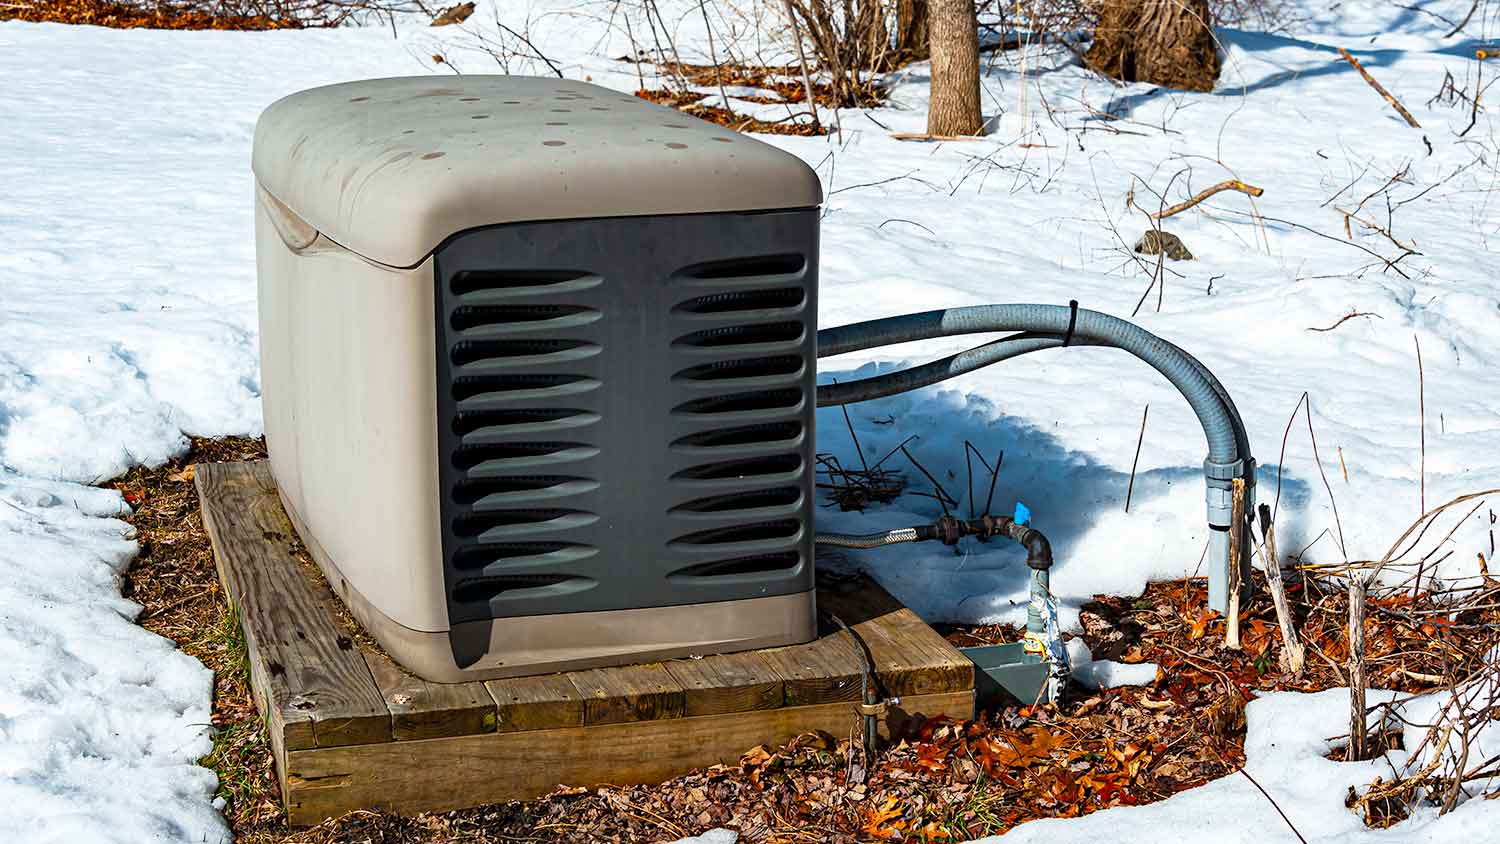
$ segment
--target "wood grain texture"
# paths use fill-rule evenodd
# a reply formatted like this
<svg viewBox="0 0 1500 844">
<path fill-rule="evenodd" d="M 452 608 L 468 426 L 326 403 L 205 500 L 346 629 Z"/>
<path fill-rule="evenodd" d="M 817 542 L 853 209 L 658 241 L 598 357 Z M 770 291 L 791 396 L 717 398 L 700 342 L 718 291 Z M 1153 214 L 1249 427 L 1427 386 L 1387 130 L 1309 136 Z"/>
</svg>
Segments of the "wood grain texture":
<svg viewBox="0 0 1500 844">
<path fill-rule="evenodd" d="M 784 703 L 783 679 L 760 653 L 751 652 L 710 656 L 699 659 L 676 660 L 665 664 L 666 669 L 685 691 L 684 715 L 689 717 L 776 708 Z"/>
<path fill-rule="evenodd" d="M 861 696 L 859 659 L 846 637 L 840 636 L 824 636 L 811 643 L 768 650 L 761 653 L 783 679 L 785 706 L 799 706 L 858 700 Z"/>
<path fill-rule="evenodd" d="M 309 825 L 360 807 L 407 813 L 448 810 L 508 800 L 536 798 L 553 790 L 558 784 L 579 785 L 655 783 L 694 768 L 735 761 L 747 750 L 761 743 L 779 745 L 804 732 L 821 731 L 845 738 L 857 731 L 857 716 L 851 703 L 835 703 L 806 707 L 788 707 L 752 712 L 526 732 L 511 732 L 355 747 L 296 751 L 289 755 L 289 821 L 294 825 Z M 972 717 L 972 691 L 910 697 L 892 711 L 881 728 L 885 735 L 936 714 L 960 719 Z"/>
<path fill-rule="evenodd" d="M 589 725 L 681 718 L 685 708 L 685 694 L 683 688 L 660 663 L 601 668 L 571 672 L 567 675 L 579 692 L 584 702 L 584 724 Z"/>
<path fill-rule="evenodd" d="M 492 680 L 485 684 L 497 706 L 497 730 L 504 732 L 536 730 L 584 726 L 584 698 L 567 674 L 546 675 Z"/>
<path fill-rule="evenodd" d="M 490 732 L 496 729 L 497 718 L 495 702 L 483 684 L 476 682 L 450 684 L 432 683 L 406 672 L 385 655 L 365 650 L 363 656 L 391 714 L 393 739 L 397 741 L 415 740 Z"/>
<path fill-rule="evenodd" d="M 818 598 L 820 607 L 845 621 L 869 649 L 885 693 L 898 696 L 938 693 L 973 688 L 973 664 L 910 610 L 875 583 L 863 579 L 830 586 L 820 591 Z"/>
<path fill-rule="evenodd" d="M 250 655 L 253 684 L 265 698 L 266 716 L 273 737 L 279 735 L 283 754 L 298 749 L 391 741 L 391 714 L 363 658 L 325 610 L 291 549 L 295 534 L 282 509 L 267 461 L 199 465 L 194 474 L 205 525 L 211 539 L 219 574 L 238 611 Z"/>
</svg>

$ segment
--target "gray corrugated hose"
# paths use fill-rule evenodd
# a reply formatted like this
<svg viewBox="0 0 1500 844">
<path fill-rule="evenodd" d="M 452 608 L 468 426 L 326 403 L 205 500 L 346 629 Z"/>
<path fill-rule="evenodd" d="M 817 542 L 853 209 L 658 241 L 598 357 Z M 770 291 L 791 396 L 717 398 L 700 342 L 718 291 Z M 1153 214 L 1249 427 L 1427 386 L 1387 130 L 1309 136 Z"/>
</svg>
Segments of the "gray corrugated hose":
<svg viewBox="0 0 1500 844">
<path fill-rule="evenodd" d="M 1070 345 L 1106 346 L 1126 350 L 1164 375 L 1188 401 L 1204 430 L 1209 452 L 1204 464 L 1210 547 L 1210 607 L 1227 612 L 1229 573 L 1229 530 L 1232 518 L 1232 480 L 1243 477 L 1246 485 L 1246 512 L 1253 512 L 1255 464 L 1241 418 L 1225 388 L 1201 363 L 1180 348 L 1127 321 L 1092 310 L 1054 305 L 1026 304 L 998 304 L 928 311 L 819 330 L 817 354 L 820 358 L 889 345 L 963 334 L 1009 332 L 1019 333 L 925 365 L 845 384 L 819 385 L 818 406 L 852 403 L 914 389 L 1022 354 Z M 1248 544 L 1241 549 L 1241 584 L 1248 584 Z"/>
</svg>

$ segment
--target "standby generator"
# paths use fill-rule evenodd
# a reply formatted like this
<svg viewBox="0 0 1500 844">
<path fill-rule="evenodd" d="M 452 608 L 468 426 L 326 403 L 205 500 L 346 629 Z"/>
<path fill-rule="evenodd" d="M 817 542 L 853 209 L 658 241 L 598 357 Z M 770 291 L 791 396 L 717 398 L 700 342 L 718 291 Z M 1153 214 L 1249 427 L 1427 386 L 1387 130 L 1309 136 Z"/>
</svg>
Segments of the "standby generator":
<svg viewBox="0 0 1500 844">
<path fill-rule="evenodd" d="M 254 159 L 264 415 L 269 456 L 287 511 L 336 592 L 393 657 L 422 677 L 440 681 L 499 677 L 795 643 L 814 636 L 812 483 L 819 181 L 801 160 L 765 144 L 634 97 L 580 82 L 511 77 L 376 79 L 304 91 L 272 104 L 255 127 Z"/>
<path fill-rule="evenodd" d="M 871 400 L 928 385 L 1021 355 L 1073 346 L 1118 348 L 1151 365 L 1180 391 L 1204 426 L 1210 607 L 1226 610 L 1234 584 L 1249 585 L 1249 531 L 1233 514 L 1253 513 L 1255 465 L 1241 418 L 1221 383 L 1190 354 L 1124 320 L 1069 304 L 1001 304 L 934 310 L 820 330 L 816 326 L 820 183 L 801 159 L 733 131 L 621 93 L 571 80 L 468 75 L 370 80 L 303 91 L 272 104 L 256 125 L 254 155 L 264 423 L 271 464 L 286 510 L 335 591 L 392 657 L 423 678 L 442 682 L 501 677 L 785 645 L 810 640 L 818 630 L 813 596 L 815 543 L 864 550 L 900 542 L 1007 537 L 1025 546 L 1032 579 L 1025 649 L 993 660 L 1025 663 L 1024 686 L 1066 671 L 1047 578 L 1052 546 L 1023 516 L 944 513 L 936 523 L 867 535 L 814 534 L 814 408 Z M 815 384 L 817 358 L 952 335 L 998 334 L 1002 337 L 929 363 L 841 383 Z"/>
</svg>

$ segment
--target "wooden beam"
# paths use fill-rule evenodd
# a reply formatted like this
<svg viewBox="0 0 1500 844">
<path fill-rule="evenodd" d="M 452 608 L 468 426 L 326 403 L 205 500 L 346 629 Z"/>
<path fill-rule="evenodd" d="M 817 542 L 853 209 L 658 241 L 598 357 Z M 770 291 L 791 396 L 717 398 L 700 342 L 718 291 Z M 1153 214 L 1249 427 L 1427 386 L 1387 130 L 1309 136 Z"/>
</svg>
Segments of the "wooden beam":
<svg viewBox="0 0 1500 844">
<path fill-rule="evenodd" d="M 496 730 L 497 714 L 495 701 L 482 683 L 475 682 L 451 684 L 432 683 L 408 673 L 381 652 L 365 651 L 363 657 L 391 715 L 393 740 L 404 741 L 491 732 Z"/>
<path fill-rule="evenodd" d="M 683 688 L 685 697 L 684 715 L 689 717 L 775 708 L 782 706 L 784 701 L 784 681 L 762 654 L 753 652 L 710 656 L 699 659 L 676 660 L 666 664 L 666 669 Z"/>
<path fill-rule="evenodd" d="M 844 636 L 823 636 L 811 643 L 768 650 L 761 653 L 783 679 L 785 705 L 791 707 L 860 700 L 861 696 L 859 658 Z"/>
<path fill-rule="evenodd" d="M 731 762 L 759 743 L 778 745 L 805 731 L 823 731 L 842 737 L 856 734 L 861 654 L 843 633 L 829 631 L 805 645 L 693 659 L 462 684 L 431 683 L 406 673 L 348 623 L 335 595 L 297 553 L 296 535 L 281 505 L 267 462 L 199 466 L 195 477 L 221 580 L 246 634 L 253 691 L 266 723 L 291 823 L 304 824 L 365 807 L 420 812 L 540 796 L 559 784 L 654 782 L 720 762 Z M 882 731 L 896 735 L 926 716 L 972 717 L 974 669 L 967 659 L 871 580 L 819 584 L 820 600 L 849 624 L 870 654 L 886 691 L 903 699 L 882 721 Z"/>
<path fill-rule="evenodd" d="M 580 785 L 656 783 L 697 767 L 734 762 L 747 750 L 762 743 L 779 745 L 806 731 L 824 731 L 841 738 L 858 735 L 858 717 L 852 703 L 834 704 L 563 729 L 511 732 L 354 747 L 296 751 L 289 756 L 289 821 L 294 825 L 310 825 L 360 807 L 400 812 L 445 811 L 475 805 L 543 796 L 561 784 Z M 899 730 L 930 716 L 972 717 L 972 690 L 906 698 L 881 725 L 882 733 Z"/>
<path fill-rule="evenodd" d="M 253 684 L 265 694 L 265 715 L 275 743 L 280 741 L 283 753 L 299 749 L 391 741 L 391 714 L 363 658 L 324 610 L 291 548 L 295 534 L 280 504 L 268 461 L 200 465 L 194 473 L 204 520 L 227 593 L 233 597 L 250 654 Z"/>
<path fill-rule="evenodd" d="M 485 684 L 497 704 L 497 729 L 503 732 L 537 730 L 568 727 L 581 727 L 584 723 L 584 698 L 566 673 L 492 680 Z"/>
<path fill-rule="evenodd" d="M 681 718 L 685 707 L 685 691 L 660 662 L 616 667 L 599 668 L 570 672 L 568 676 L 584 700 L 584 725 L 608 724 L 632 721 Z"/>
<path fill-rule="evenodd" d="M 974 687 L 973 663 L 960 654 L 928 625 L 883 589 L 866 581 L 855 581 L 823 588 L 818 597 L 820 607 L 843 620 L 869 649 L 885 693 L 897 696 L 937 693 Z"/>
</svg>

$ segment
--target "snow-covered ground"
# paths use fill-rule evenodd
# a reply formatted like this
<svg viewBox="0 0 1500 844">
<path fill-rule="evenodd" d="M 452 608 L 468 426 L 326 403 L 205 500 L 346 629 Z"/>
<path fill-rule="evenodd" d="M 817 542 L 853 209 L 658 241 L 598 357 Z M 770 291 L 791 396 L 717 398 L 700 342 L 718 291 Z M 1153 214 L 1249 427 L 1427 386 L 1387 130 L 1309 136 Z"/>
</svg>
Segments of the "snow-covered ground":
<svg viewBox="0 0 1500 844">
<path fill-rule="evenodd" d="M 888 133 L 925 129 L 926 66 L 899 72 L 887 107 L 841 113 L 835 138 L 765 138 L 812 163 L 823 178 L 822 325 L 943 306 L 1022 301 L 1068 302 L 1128 317 L 1149 282 L 1126 248 L 1148 227 L 1144 212 L 1232 176 L 1266 189 L 1257 201 L 1229 192 L 1167 222 L 1199 259 L 1167 264 L 1163 293 L 1150 293 L 1136 320 L 1200 357 L 1237 398 L 1260 462 L 1260 499 L 1278 500 L 1281 548 L 1320 561 L 1378 557 L 1426 506 L 1500 482 L 1500 292 L 1494 277 L 1500 237 L 1496 119 L 1467 109 L 1433 101 L 1447 74 L 1473 90 L 1475 37 L 1500 34 L 1486 7 L 1461 37 L 1441 37 L 1470 5 L 1459 0 L 1404 5 L 1368 0 L 1303 9 L 1302 20 L 1278 35 L 1223 31 L 1226 69 L 1215 93 L 1193 94 L 1110 84 L 1055 56 L 996 54 L 983 83 L 988 139 L 947 145 L 895 141 Z M 0 30 L 0 530 L 0 841 L 220 841 L 228 832 L 212 806 L 213 775 L 193 764 L 208 748 L 208 672 L 137 626 L 115 580 L 134 550 L 118 496 L 86 485 L 180 452 L 187 436 L 259 432 L 249 147 L 256 114 L 277 97 L 306 87 L 364 77 L 496 69 L 464 31 L 420 26 L 272 33 L 122 31 L 10 22 Z M 963 439 L 1006 456 L 995 511 L 1024 500 L 1059 552 L 1054 581 L 1068 623 L 1094 592 L 1134 593 L 1149 579 L 1192 574 L 1203 550 L 1202 434 L 1184 403 L 1146 367 L 1109 350 L 1073 349 L 1028 357 L 917 393 L 850 408 L 866 456 L 880 455 L 914 433 L 913 453 L 963 496 Z M 1352 841 L 1499 835 L 1494 801 L 1372 834 L 1341 808 L 1342 788 L 1374 773 L 1321 760 L 1320 740 L 1338 732 L 1336 691 L 1310 699 L 1276 694 L 1251 707 L 1251 770 L 1305 830 Z M 1017 549 L 995 545 L 869 554 L 875 575 L 928 619 L 1017 620 L 1026 576 Z M 500 11 L 570 77 L 633 91 L 637 68 L 613 60 L 631 49 L 603 2 L 537 0 Z M 1159 804 L 1046 825 L 1057 839 L 1157 840 L 1155 829 L 1235 816 L 1270 837 L 1283 832 L 1244 778 L 1232 778 Z M 823 510 L 820 529 L 863 532 L 932 519 L 935 501 L 910 496 L 859 515 Z M 824 361 L 823 378 L 841 378 L 962 348 L 957 339 Z M 1474 575 L 1476 551 L 1491 555 L 1484 509 L 1452 535 L 1445 576 Z M 1345 45 L 1409 107 L 1424 128 L 1410 129 L 1336 54 Z M 665 4 L 686 59 L 707 47 L 695 4 Z M 821 412 L 819 448 L 857 463 L 841 415 Z M 1150 405 L 1129 514 L 1123 504 L 1144 406 Z M 1284 429 L 1305 391 L 1322 464 L 1315 462 L 1305 418 Z M 1378 224 L 1416 252 L 1387 267 L 1402 249 L 1341 211 Z M 1419 426 L 1417 343 L 1425 372 L 1425 430 Z M 1276 712 L 1294 711 L 1289 734 L 1266 729 Z M 1352 310 L 1367 313 L 1322 332 Z M 546 69 L 512 60 L 512 72 Z M 1040 822 L 1012 836 L 1042 835 Z"/>
</svg>

